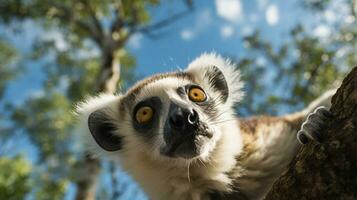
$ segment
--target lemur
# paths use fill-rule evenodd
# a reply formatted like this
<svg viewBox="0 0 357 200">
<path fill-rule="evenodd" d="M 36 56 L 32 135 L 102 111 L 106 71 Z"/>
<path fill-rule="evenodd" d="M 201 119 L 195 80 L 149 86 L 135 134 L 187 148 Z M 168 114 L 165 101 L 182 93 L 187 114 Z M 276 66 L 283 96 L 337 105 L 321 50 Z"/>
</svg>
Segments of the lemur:
<svg viewBox="0 0 357 200">
<path fill-rule="evenodd" d="M 301 111 L 277 117 L 265 116 L 252 117 L 247 119 L 237 117 L 235 111 L 236 104 L 240 102 L 243 96 L 243 84 L 240 78 L 240 72 L 231 61 L 213 53 L 201 55 L 189 64 L 187 70 L 155 75 L 140 81 L 125 93 L 116 95 L 104 94 L 90 98 L 77 105 L 77 110 L 80 120 L 80 126 L 85 130 L 83 135 L 99 155 L 105 154 L 114 159 L 120 161 L 120 165 L 138 182 L 150 199 L 157 200 L 167 200 L 188 199 L 195 200 L 218 199 L 262 199 L 296 153 L 300 143 L 305 143 L 313 140 L 320 141 L 322 136 L 321 131 L 325 121 L 330 115 L 328 109 L 320 106 L 329 106 L 331 97 L 334 91 L 328 92 Z"/>
</svg>

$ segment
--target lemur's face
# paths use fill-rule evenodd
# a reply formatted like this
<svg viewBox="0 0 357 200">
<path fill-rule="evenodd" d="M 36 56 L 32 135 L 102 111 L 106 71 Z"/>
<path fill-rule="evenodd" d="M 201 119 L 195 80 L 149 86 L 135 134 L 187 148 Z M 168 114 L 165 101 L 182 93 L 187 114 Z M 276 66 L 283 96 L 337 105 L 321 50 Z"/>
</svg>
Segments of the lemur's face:
<svg viewBox="0 0 357 200">
<path fill-rule="evenodd" d="M 237 98 L 242 94 L 238 90 L 242 87 L 238 78 L 239 74 L 223 60 L 215 57 L 212 63 L 194 61 L 186 71 L 152 76 L 140 82 L 131 88 L 127 93 L 112 100 L 105 106 L 90 113 L 88 117 L 89 129 L 93 137 L 100 147 L 108 151 L 134 151 L 140 153 L 147 153 L 154 158 L 191 159 L 197 158 L 204 159 L 208 158 L 221 136 L 220 126 L 232 119 L 232 106 L 234 102 L 233 98 Z M 228 85 L 232 83 L 232 77 L 237 78 L 234 88 Z M 225 74 L 229 72 L 237 74 Z"/>
<path fill-rule="evenodd" d="M 219 138 L 219 132 L 214 130 L 215 128 L 214 123 L 222 119 L 219 112 L 220 108 L 227 97 L 228 92 L 228 88 L 225 81 L 220 73 L 213 75 L 217 80 L 222 82 L 214 87 L 220 90 L 220 97 L 215 96 L 210 89 L 195 80 L 193 74 L 181 72 L 170 74 L 150 77 L 139 84 L 124 97 L 122 106 L 127 109 L 127 118 L 130 122 L 134 136 L 153 149 L 155 154 L 172 158 L 184 158 L 189 159 L 200 156 L 206 155 L 214 146 L 215 141 Z"/>
</svg>

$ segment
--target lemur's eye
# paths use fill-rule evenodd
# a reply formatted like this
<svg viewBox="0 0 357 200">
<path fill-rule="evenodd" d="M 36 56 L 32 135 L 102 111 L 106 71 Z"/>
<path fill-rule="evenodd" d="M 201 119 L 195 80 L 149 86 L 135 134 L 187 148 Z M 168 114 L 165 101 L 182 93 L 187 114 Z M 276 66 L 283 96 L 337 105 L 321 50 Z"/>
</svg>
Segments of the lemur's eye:
<svg viewBox="0 0 357 200">
<path fill-rule="evenodd" d="M 136 117 L 137 122 L 142 124 L 143 123 L 149 122 L 152 119 L 153 115 L 153 109 L 151 107 L 147 106 L 142 106 L 144 107 L 139 108 L 136 113 L 135 117 Z"/>
<path fill-rule="evenodd" d="M 188 95 L 190 100 L 194 102 L 201 102 L 205 101 L 207 97 L 206 96 L 205 92 L 200 88 L 196 87 L 193 87 L 189 89 Z"/>
</svg>

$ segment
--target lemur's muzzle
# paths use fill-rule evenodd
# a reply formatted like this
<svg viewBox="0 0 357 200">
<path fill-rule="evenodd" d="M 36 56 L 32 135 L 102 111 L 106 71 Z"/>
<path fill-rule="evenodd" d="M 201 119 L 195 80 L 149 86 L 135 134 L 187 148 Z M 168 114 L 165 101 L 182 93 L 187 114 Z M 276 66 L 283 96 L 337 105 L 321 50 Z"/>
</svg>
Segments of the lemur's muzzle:
<svg viewBox="0 0 357 200">
<path fill-rule="evenodd" d="M 199 122 L 199 118 L 198 114 L 194 109 L 181 107 L 175 104 L 171 104 L 169 112 L 168 124 L 171 129 L 182 133 L 188 133 L 197 128 L 198 122 Z"/>
<path fill-rule="evenodd" d="M 164 132 L 164 139 L 166 143 L 166 147 L 162 149 L 162 153 L 167 156 L 174 157 L 178 157 L 191 158 L 199 154 L 199 151 L 196 140 L 196 137 L 199 132 L 200 125 L 199 114 L 191 107 L 183 105 L 178 105 L 172 102 L 170 106 L 168 115 L 165 123 Z"/>
</svg>

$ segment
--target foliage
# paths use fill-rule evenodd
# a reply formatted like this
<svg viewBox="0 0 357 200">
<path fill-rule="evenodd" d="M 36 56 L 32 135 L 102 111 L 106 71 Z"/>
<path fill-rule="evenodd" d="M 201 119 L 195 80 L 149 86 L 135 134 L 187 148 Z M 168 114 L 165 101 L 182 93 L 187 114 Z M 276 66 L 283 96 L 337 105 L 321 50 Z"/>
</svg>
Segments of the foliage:
<svg viewBox="0 0 357 200">
<path fill-rule="evenodd" d="M 242 108 L 237 109 L 244 115 L 249 115 L 252 113 L 260 113 L 281 114 L 285 112 L 290 112 L 302 107 L 313 100 L 324 91 L 333 87 L 340 83 L 343 75 L 351 69 L 357 62 L 357 55 L 355 54 L 357 47 L 357 32 L 356 19 L 351 24 L 342 23 L 337 26 L 337 30 L 333 32 L 333 37 L 324 40 L 307 32 L 303 26 L 299 24 L 294 27 L 290 33 L 290 40 L 277 47 L 270 42 L 262 39 L 259 30 L 244 38 L 248 50 L 251 51 L 249 55 L 243 59 L 237 60 L 239 66 L 247 77 L 243 77 L 246 83 L 246 91 L 248 94 L 244 100 Z M 266 85 L 266 80 L 257 78 L 265 76 L 272 76 L 270 85 Z M 355 19 L 356 15 L 352 9 L 349 17 Z M 257 62 L 257 58 L 263 59 L 264 63 Z"/>
<path fill-rule="evenodd" d="M 13 158 L 9 158 L 5 157 L 0 158 L 0 199 L 17 200 L 24 199 L 25 195 L 29 192 L 31 188 L 30 183 L 31 164 L 21 156 L 17 156 Z"/>
<path fill-rule="evenodd" d="M 4 39 L 0 39 L 0 72 L 1 76 L 0 83 L 0 98 L 3 96 L 7 82 L 11 79 L 13 79 L 18 72 L 18 68 L 17 68 L 13 65 L 12 65 L 17 56 L 17 54 L 16 49 L 15 49 Z"/>
</svg>

